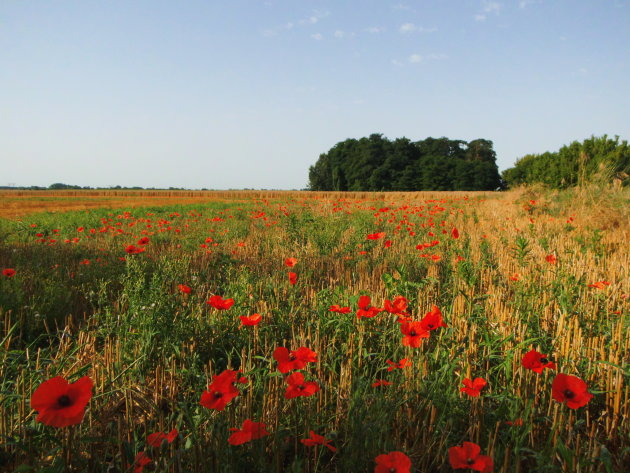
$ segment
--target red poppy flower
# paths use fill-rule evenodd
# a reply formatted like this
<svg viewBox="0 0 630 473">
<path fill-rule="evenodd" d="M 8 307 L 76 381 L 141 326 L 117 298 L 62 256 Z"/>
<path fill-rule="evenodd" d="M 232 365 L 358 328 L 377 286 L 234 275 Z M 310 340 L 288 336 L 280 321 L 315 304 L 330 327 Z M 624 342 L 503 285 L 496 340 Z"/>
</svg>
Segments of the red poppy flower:
<svg viewBox="0 0 630 473">
<path fill-rule="evenodd" d="M 311 381 L 305 382 L 304 375 L 300 372 L 295 372 L 290 375 L 287 378 L 288 387 L 285 393 L 285 398 L 290 399 L 302 396 L 307 397 L 313 395 L 320 389 L 318 383 Z"/>
<path fill-rule="evenodd" d="M 451 232 L 452 238 L 457 239 L 459 238 L 459 232 L 457 228 L 455 227 L 454 227 Z"/>
<path fill-rule="evenodd" d="M 224 300 L 221 296 L 215 295 L 209 299 L 206 303 L 218 310 L 229 310 L 232 306 L 234 304 L 234 300 L 230 298 Z"/>
<path fill-rule="evenodd" d="M 151 446 L 157 448 L 161 446 L 164 441 L 167 441 L 168 444 L 172 443 L 177 437 L 178 433 L 177 429 L 173 428 L 167 435 L 163 432 L 158 432 L 150 434 L 147 438 L 147 443 Z"/>
<path fill-rule="evenodd" d="M 270 434 L 266 429 L 265 423 L 259 422 L 261 423 L 254 422 L 247 418 L 243 423 L 240 430 L 236 428 L 230 428 L 230 431 L 235 432 L 228 438 L 228 442 L 232 445 L 241 445 L 250 441 L 261 438 Z"/>
<path fill-rule="evenodd" d="M 298 276 L 297 275 L 295 272 L 289 272 L 288 275 L 289 279 L 289 283 L 292 285 L 295 285 L 297 281 Z"/>
<path fill-rule="evenodd" d="M 556 265 L 555 264 L 557 263 L 557 259 L 555 255 L 554 254 L 550 254 L 545 257 L 545 259 L 548 263 Z"/>
<path fill-rule="evenodd" d="M 331 305 L 329 309 L 332 312 L 342 313 L 344 314 L 352 312 L 350 307 L 342 307 L 338 305 Z"/>
<path fill-rule="evenodd" d="M 545 354 L 543 354 L 532 349 L 522 357 L 522 366 L 527 369 L 529 369 L 539 374 L 545 369 L 543 368 L 556 369 L 556 365 L 552 362 L 547 359 Z"/>
<path fill-rule="evenodd" d="M 368 296 L 360 296 L 358 303 L 359 308 L 356 313 L 358 320 L 362 317 L 371 318 L 377 315 L 382 309 L 375 307 L 370 307 L 371 302 L 371 298 Z"/>
<path fill-rule="evenodd" d="M 423 328 L 421 322 L 416 321 L 414 322 L 404 322 L 400 324 L 400 328 L 401 332 L 404 336 L 402 341 L 402 345 L 411 347 L 416 348 L 420 347 L 424 339 L 429 338 L 430 335 L 428 331 Z"/>
<path fill-rule="evenodd" d="M 405 312 L 408 306 L 408 300 L 402 296 L 398 296 L 394 298 L 393 302 L 388 299 L 385 300 L 384 305 L 384 310 L 391 314 L 395 314 L 399 315 L 408 316 L 409 314 Z"/>
<path fill-rule="evenodd" d="M 480 455 L 481 449 L 477 444 L 470 442 L 464 442 L 462 446 L 449 447 L 449 461 L 453 469 L 470 469 L 484 473 L 488 473 L 492 471 L 493 467 L 493 461 L 491 457 L 483 455 Z"/>
<path fill-rule="evenodd" d="M 600 289 L 605 289 L 605 287 L 610 285 L 611 283 L 607 281 L 599 281 L 592 284 L 588 284 L 588 287 Z"/>
<path fill-rule="evenodd" d="M 186 294 L 190 294 L 191 292 L 191 288 L 188 286 L 183 284 L 179 284 L 178 287 L 181 293 Z"/>
<path fill-rule="evenodd" d="M 64 378 L 57 376 L 42 383 L 33 393 L 31 399 L 31 407 L 39 412 L 36 420 L 52 427 L 64 427 L 79 424 L 83 419 L 86 407 L 92 396 L 93 381 L 89 377 L 85 376 L 73 383 L 69 383 Z"/>
<path fill-rule="evenodd" d="M 235 385 L 238 382 L 244 382 L 245 378 L 238 378 L 238 371 L 228 369 L 219 374 L 214 376 L 212 381 L 208 386 L 207 390 L 203 392 L 200 401 L 201 405 L 209 409 L 214 409 L 220 411 L 224 410 L 226 406 L 233 398 L 237 396 L 240 392 Z"/>
<path fill-rule="evenodd" d="M 151 458 L 143 451 L 140 451 L 136 456 L 134 462 L 134 473 L 142 473 L 145 466 L 146 466 L 152 462 Z"/>
<path fill-rule="evenodd" d="M 145 248 L 143 248 L 137 247 L 133 245 L 130 245 L 125 248 L 126 253 L 131 254 L 137 254 L 141 253 L 145 251 Z"/>
<path fill-rule="evenodd" d="M 385 232 L 380 232 L 376 233 L 367 235 L 367 239 L 371 240 L 375 240 L 383 238 L 386 234 Z"/>
<path fill-rule="evenodd" d="M 520 275 L 518 273 L 514 273 L 508 278 L 512 281 L 518 281 L 520 279 Z"/>
<path fill-rule="evenodd" d="M 297 264 L 298 260 L 295 258 L 291 257 L 292 258 L 286 258 L 284 262 L 285 266 L 289 267 L 293 267 Z"/>
<path fill-rule="evenodd" d="M 11 268 L 6 268 L 2 270 L 2 275 L 8 278 L 12 277 L 14 276 L 16 272 L 15 269 Z"/>
<path fill-rule="evenodd" d="M 377 387 L 384 386 L 388 386 L 393 384 L 393 383 L 386 380 L 381 379 L 377 379 L 371 386 L 375 388 Z"/>
<path fill-rule="evenodd" d="M 566 402 L 566 404 L 569 408 L 574 409 L 584 406 L 589 403 L 593 395 L 587 391 L 587 384 L 581 379 L 577 377 L 560 373 L 555 378 L 552 383 L 552 395 L 553 399 L 559 402 Z"/>
<path fill-rule="evenodd" d="M 449 327 L 443 320 L 442 315 L 440 310 L 437 306 L 433 305 L 430 312 L 426 313 L 422 320 L 420 322 L 421 326 L 424 330 L 429 331 L 435 330 L 441 327 Z"/>
<path fill-rule="evenodd" d="M 145 245 L 149 244 L 150 241 L 148 237 L 145 237 L 147 236 L 141 238 L 137 241 L 137 245 Z"/>
<path fill-rule="evenodd" d="M 278 363 L 278 368 L 281 373 L 286 373 L 292 370 L 303 369 L 308 362 L 317 362 L 317 354 L 313 351 L 305 347 L 301 347 L 296 350 L 290 352 L 286 347 L 279 347 L 274 350 L 273 357 Z"/>
<path fill-rule="evenodd" d="M 391 366 L 388 367 L 388 371 L 391 371 L 395 369 L 403 369 L 408 366 L 412 366 L 412 362 L 407 359 L 408 358 L 403 358 L 397 363 L 390 360 L 386 360 L 386 363 Z"/>
<path fill-rule="evenodd" d="M 374 473 L 410 473 L 411 465 L 411 461 L 408 456 L 403 453 L 398 451 L 394 451 L 387 454 L 381 454 L 375 458 L 376 465 Z"/>
<path fill-rule="evenodd" d="M 384 247 L 386 248 L 390 248 L 392 245 L 392 244 L 391 240 L 386 240 L 384 243 Z"/>
<path fill-rule="evenodd" d="M 521 426 L 523 425 L 523 421 L 522 418 L 518 418 L 513 421 L 506 421 L 506 424 L 510 426 Z"/>
<path fill-rule="evenodd" d="M 460 392 L 464 392 L 472 397 L 479 397 L 481 389 L 487 385 L 487 381 L 482 378 L 477 377 L 472 381 L 466 377 L 463 381 L 464 387 L 460 388 Z"/>
<path fill-rule="evenodd" d="M 330 445 L 331 440 L 327 439 L 323 436 L 317 434 L 316 435 L 312 429 L 309 433 L 310 437 L 306 439 L 301 439 L 300 442 L 306 446 L 322 445 L 328 448 L 331 452 L 336 452 L 336 448 Z"/>
<path fill-rule="evenodd" d="M 241 321 L 241 326 L 255 326 L 259 324 L 262 318 L 262 317 L 259 313 L 255 313 L 249 316 L 239 316 L 239 317 Z"/>
</svg>

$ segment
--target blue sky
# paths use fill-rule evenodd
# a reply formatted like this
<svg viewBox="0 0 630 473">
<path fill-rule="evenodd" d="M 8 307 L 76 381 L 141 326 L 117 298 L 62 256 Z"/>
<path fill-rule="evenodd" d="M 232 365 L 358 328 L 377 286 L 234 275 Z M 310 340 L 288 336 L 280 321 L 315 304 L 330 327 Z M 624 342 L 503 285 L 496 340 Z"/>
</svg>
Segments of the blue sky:
<svg viewBox="0 0 630 473">
<path fill-rule="evenodd" d="M 381 133 L 392 139 L 404 136 L 416 141 L 430 136 L 469 140 L 481 138 L 493 140 L 501 170 L 525 154 L 555 150 L 571 141 L 604 134 L 630 139 L 630 2 L 626 0 L 457 0 L 386 1 L 230 0 L 39 1 L 0 0 L 0 185 L 48 185 L 54 182 L 94 186 L 127 185 L 223 189 L 232 188 L 301 189 L 307 185 L 309 166 L 338 141 Z"/>
</svg>

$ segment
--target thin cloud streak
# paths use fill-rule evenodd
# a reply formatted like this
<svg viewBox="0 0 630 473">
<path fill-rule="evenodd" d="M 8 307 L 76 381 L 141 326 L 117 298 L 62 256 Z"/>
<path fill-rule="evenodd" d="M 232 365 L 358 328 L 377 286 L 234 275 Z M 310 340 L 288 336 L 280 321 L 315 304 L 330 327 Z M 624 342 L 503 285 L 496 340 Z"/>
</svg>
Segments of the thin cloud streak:
<svg viewBox="0 0 630 473">
<path fill-rule="evenodd" d="M 421 26 L 417 26 L 412 23 L 403 23 L 399 28 L 399 32 L 402 34 L 406 34 L 415 32 L 424 33 L 431 33 L 437 31 L 437 27 L 426 28 Z"/>
</svg>

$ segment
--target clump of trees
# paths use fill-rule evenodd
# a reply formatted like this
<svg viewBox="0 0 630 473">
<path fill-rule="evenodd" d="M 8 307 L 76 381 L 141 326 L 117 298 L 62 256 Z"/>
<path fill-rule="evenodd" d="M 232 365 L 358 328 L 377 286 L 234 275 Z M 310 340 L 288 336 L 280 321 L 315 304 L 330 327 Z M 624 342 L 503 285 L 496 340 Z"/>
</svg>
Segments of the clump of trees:
<svg viewBox="0 0 630 473">
<path fill-rule="evenodd" d="M 529 154 L 517 160 L 514 167 L 505 170 L 502 174 L 503 179 L 509 187 L 525 184 L 541 183 L 554 188 L 566 188 L 593 181 L 604 182 L 610 182 L 616 179 L 627 185 L 630 172 L 630 148 L 626 140 L 619 142 L 619 135 L 612 139 L 605 135 L 601 137 L 592 137 L 581 142 L 575 141 L 556 152 L 546 152 L 542 154 Z"/>
<path fill-rule="evenodd" d="M 97 187 L 72 185 L 61 183 L 53 183 L 47 187 L 37 186 L 16 186 L 12 185 L 4 186 L 0 186 L 0 190 L 37 190 L 41 191 L 50 190 L 167 190 L 171 191 L 176 190 L 190 190 L 182 187 L 172 187 L 164 188 L 133 186 L 133 187 L 116 185 L 107 187 Z M 207 191 L 208 189 L 202 187 L 201 191 Z"/>
<path fill-rule="evenodd" d="M 381 134 L 373 134 L 360 139 L 348 139 L 338 143 L 327 152 L 320 155 L 318 160 L 309 170 L 309 189 L 315 191 L 408 191 L 431 190 L 443 191 L 450 190 L 493 190 L 501 187 L 502 183 L 496 163 L 496 156 L 492 141 L 479 139 L 468 142 L 461 140 L 451 140 L 447 138 L 428 138 L 424 140 L 413 142 L 406 138 L 399 138 L 391 141 Z"/>
</svg>

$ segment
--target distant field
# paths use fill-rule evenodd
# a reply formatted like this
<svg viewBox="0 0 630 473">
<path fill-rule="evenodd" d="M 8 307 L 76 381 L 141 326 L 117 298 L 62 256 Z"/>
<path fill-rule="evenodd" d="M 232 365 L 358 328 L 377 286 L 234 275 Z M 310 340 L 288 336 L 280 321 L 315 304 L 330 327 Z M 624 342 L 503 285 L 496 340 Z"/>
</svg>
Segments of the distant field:
<svg viewBox="0 0 630 473">
<path fill-rule="evenodd" d="M 42 212 L 61 212 L 75 210 L 82 210 L 105 207 L 112 208 L 196 203 L 206 200 L 249 199 L 259 196 L 271 196 L 283 193 L 251 191 L 105 191 L 80 190 L 82 191 L 0 191 L 0 217 L 14 218 L 33 213 Z"/>
<path fill-rule="evenodd" d="M 268 191 L 141 191 L 78 190 L 76 191 L 0 191 L 0 217 L 9 218 L 17 218 L 24 215 L 40 212 L 60 212 L 98 208 L 117 208 L 130 207 L 191 204 L 207 201 L 231 201 L 238 200 L 292 198 L 301 197 L 316 198 L 350 198 L 355 199 L 382 198 L 386 195 L 403 200 L 410 195 L 423 195 L 428 198 L 438 196 L 440 192 L 412 193 L 387 193 L 351 192 L 344 193 L 332 192 Z"/>
<path fill-rule="evenodd" d="M 306 472 L 373 472 L 378 456 L 398 451 L 410 459 L 412 472 L 451 472 L 456 465 L 448 450 L 472 441 L 493 464 L 486 472 L 621 472 L 630 462 L 630 415 L 628 301 L 630 297 L 628 191 L 592 192 L 582 190 L 557 193 L 519 190 L 501 193 L 370 193 L 123 191 L 0 192 L 0 286 L 0 471 Z M 84 417 L 65 414 L 77 400 L 56 390 L 48 417 L 38 398 L 54 376 L 93 384 Z M 241 430 L 245 420 L 264 424 L 264 430 Z M 72 426 L 54 427 L 62 418 Z M 158 431 L 166 435 L 151 446 Z"/>
</svg>

